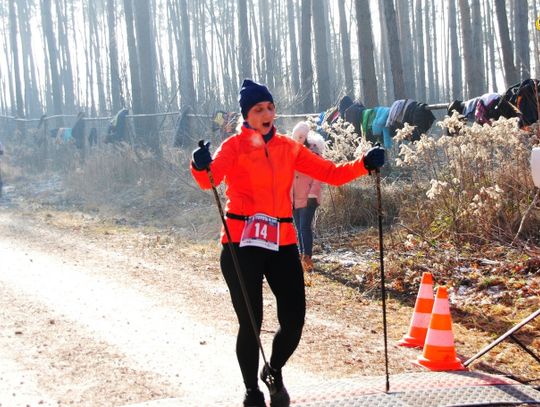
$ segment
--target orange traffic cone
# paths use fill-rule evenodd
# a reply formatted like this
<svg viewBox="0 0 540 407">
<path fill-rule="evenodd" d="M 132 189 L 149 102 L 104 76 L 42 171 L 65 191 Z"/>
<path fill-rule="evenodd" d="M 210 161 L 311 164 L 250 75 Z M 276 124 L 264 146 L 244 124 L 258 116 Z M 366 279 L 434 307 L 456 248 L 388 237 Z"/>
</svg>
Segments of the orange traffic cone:
<svg viewBox="0 0 540 407">
<path fill-rule="evenodd" d="M 397 345 L 415 348 L 423 348 L 428 329 L 434 301 L 433 288 L 433 281 L 431 273 L 425 271 L 422 275 L 421 283 L 417 297 L 413 314 L 408 332 L 398 343 Z"/>
<path fill-rule="evenodd" d="M 452 330 L 452 324 L 446 287 L 438 287 L 429 326 L 425 342 L 422 356 L 419 356 L 416 363 L 435 371 L 466 370 L 461 361 L 457 358 Z"/>
</svg>

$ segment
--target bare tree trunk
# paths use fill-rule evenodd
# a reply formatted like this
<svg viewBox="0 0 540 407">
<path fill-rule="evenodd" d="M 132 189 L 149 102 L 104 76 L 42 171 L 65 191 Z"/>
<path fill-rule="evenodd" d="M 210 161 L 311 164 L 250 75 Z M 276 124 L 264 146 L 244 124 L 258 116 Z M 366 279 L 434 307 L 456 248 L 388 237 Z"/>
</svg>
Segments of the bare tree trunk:
<svg viewBox="0 0 540 407">
<path fill-rule="evenodd" d="M 212 7 L 207 7 L 210 14 L 210 18 L 218 44 L 219 58 L 221 62 L 221 82 L 223 85 L 223 91 L 226 104 L 231 101 L 233 93 L 233 84 L 236 92 L 236 79 L 233 83 L 233 78 L 231 76 L 226 56 L 226 47 L 230 46 L 226 43 L 226 42 L 223 34 L 219 31 L 217 23 L 218 23 L 218 19 L 216 17 Z M 219 69 L 219 65 L 215 68 Z"/>
<path fill-rule="evenodd" d="M 278 30 L 277 25 L 277 21 L 284 25 L 284 20 L 282 20 L 278 17 L 279 13 L 279 2 L 274 0 L 271 4 L 270 26 L 271 40 L 271 46 L 272 52 L 271 57 L 274 62 L 273 82 L 275 91 L 283 89 L 283 64 L 284 58 L 283 47 L 275 45 L 279 43 L 278 36 L 282 35 L 285 31 Z"/>
<path fill-rule="evenodd" d="M 75 108 L 74 103 L 74 87 L 70 52 L 67 33 L 67 14 L 62 12 L 62 8 L 63 4 L 60 0 L 56 0 L 57 23 L 58 33 L 59 56 L 60 80 L 62 85 L 64 97 L 64 110 L 74 113 Z"/>
<path fill-rule="evenodd" d="M 241 72 L 242 78 L 252 78 L 251 63 L 251 42 L 249 36 L 249 29 L 247 15 L 247 0 L 238 0 L 238 21 L 240 40 L 240 58 Z"/>
<path fill-rule="evenodd" d="M 156 35 L 155 38 L 156 64 L 156 78 L 157 100 L 157 109 L 160 110 L 165 108 L 168 112 L 171 89 L 168 85 L 165 73 L 165 64 L 163 55 L 164 47 L 162 35 Z M 162 29 L 159 25 L 161 20 L 160 16 L 154 13 L 154 26 L 158 30 Z M 152 0 L 155 8 L 156 0 Z"/>
<path fill-rule="evenodd" d="M 204 11 L 204 5 L 201 4 L 198 11 L 199 23 L 196 27 L 199 27 L 199 35 L 197 35 L 197 40 L 199 41 L 197 49 L 197 58 L 199 71 L 198 80 L 199 80 L 198 87 L 198 91 L 199 99 L 203 98 L 203 102 L 208 103 L 211 97 L 209 92 L 210 86 L 210 76 L 208 66 L 210 65 L 208 59 L 208 47 L 206 39 L 206 30 L 205 25 L 206 23 Z"/>
<path fill-rule="evenodd" d="M 514 41 L 516 52 L 516 69 L 521 81 L 522 80 L 531 77 L 530 64 L 530 57 L 529 36 L 528 29 L 530 22 L 528 14 L 528 4 L 527 0 L 520 0 L 515 2 L 515 18 L 514 22 L 515 32 L 515 41 Z M 536 54 L 540 51 L 537 49 Z M 538 31 L 536 35 L 540 34 Z"/>
<path fill-rule="evenodd" d="M 172 9 L 172 2 L 167 2 L 166 17 L 168 22 L 170 22 L 167 28 L 168 49 L 169 57 L 169 63 L 168 67 L 171 84 L 171 90 L 172 94 L 171 99 L 170 109 L 177 110 L 179 109 L 179 86 L 177 80 L 175 61 L 179 61 L 178 55 L 176 53 L 174 44 L 176 44 L 174 36 L 176 21 L 173 16 Z M 198 35 L 194 37 L 198 40 Z M 197 26 L 197 22 L 195 22 L 195 26 Z M 203 92 L 200 93 L 202 96 Z"/>
<path fill-rule="evenodd" d="M 397 30 L 397 21 L 393 3 L 393 0 L 383 0 L 384 8 L 384 13 L 387 26 L 388 38 L 388 45 L 389 49 L 391 66 L 394 91 L 394 97 L 397 99 L 402 99 L 406 98 L 403 76 L 402 57 L 401 59 L 400 43 Z"/>
<path fill-rule="evenodd" d="M 209 75 L 210 81 L 208 85 L 211 90 L 215 89 L 215 87 L 218 82 L 216 71 L 216 63 L 209 63 Z M 209 61 L 216 61 L 216 53 L 215 36 L 211 34 L 210 39 L 210 43 L 208 48 L 209 52 Z M 206 2 L 203 2 L 203 10 L 201 10 L 201 14 L 205 14 L 207 6 Z M 210 24 L 211 28 L 211 33 L 213 33 L 214 28 L 214 24 Z M 218 101 L 222 101 L 221 94 L 219 94 Z"/>
<path fill-rule="evenodd" d="M 323 16 L 326 23 L 326 46 L 328 57 L 327 67 L 334 67 L 328 71 L 329 75 L 329 84 L 328 86 L 330 90 L 329 99 L 332 103 L 336 98 L 337 88 L 336 81 L 336 77 L 341 70 L 340 63 L 342 58 L 336 58 L 337 52 L 333 52 L 336 48 L 333 44 L 333 39 L 336 38 L 334 29 L 335 25 L 333 19 L 333 14 L 330 10 L 328 1 L 322 1 L 323 7 L 322 5 Z"/>
<path fill-rule="evenodd" d="M 22 89 L 20 76 L 19 57 L 17 34 L 17 18 L 14 1 L 9 1 L 10 40 L 13 61 L 14 77 L 16 108 L 16 116 L 19 118 L 23 118 L 25 114 L 24 105 L 24 100 L 22 94 Z"/>
<path fill-rule="evenodd" d="M 85 58 L 87 70 L 86 77 L 86 86 L 85 104 L 89 107 L 92 116 L 98 115 L 94 95 L 94 54 L 94 48 L 92 45 L 92 26 L 90 14 L 90 9 L 91 5 L 87 4 L 87 7 L 83 7 L 83 26 L 88 29 L 83 30 L 85 34 L 84 41 Z"/>
<path fill-rule="evenodd" d="M 415 29 L 416 32 L 415 35 L 417 47 L 416 58 L 417 76 L 416 80 L 417 88 L 416 94 L 418 99 L 421 101 L 425 101 L 426 97 L 425 65 L 425 60 L 423 34 L 423 29 L 422 0 L 416 0 L 415 9 L 416 14 Z"/>
<path fill-rule="evenodd" d="M 296 20 L 292 0 L 287 0 L 289 41 L 290 45 L 290 50 L 291 58 L 290 62 L 291 72 L 291 81 L 293 97 L 293 110 L 298 110 L 296 100 L 300 91 L 299 69 L 298 62 L 298 46 L 296 38 L 295 23 Z"/>
<path fill-rule="evenodd" d="M 472 34 L 472 45 L 473 59 L 478 59 L 473 61 L 473 69 L 474 75 L 477 75 L 477 88 L 478 94 L 482 94 L 486 92 L 487 88 L 486 72 L 485 67 L 486 67 L 484 55 L 485 50 L 483 34 L 483 25 L 484 19 L 482 18 L 480 0 L 472 0 L 472 5 L 471 9 L 472 13 L 472 18 L 471 20 L 473 33 Z"/>
<path fill-rule="evenodd" d="M 180 0 L 180 10 L 182 25 L 182 46 L 184 53 L 182 60 L 181 58 L 183 69 L 182 80 L 180 84 L 181 88 L 182 101 L 182 105 L 187 105 L 192 107 L 196 111 L 198 110 L 194 85 L 193 76 L 192 53 L 190 35 L 190 25 L 187 10 L 187 5 L 186 0 Z"/>
<path fill-rule="evenodd" d="M 226 62 L 229 68 L 230 76 L 230 93 L 229 100 L 234 100 L 238 88 L 233 84 L 237 83 L 239 76 L 238 69 L 238 62 L 240 58 L 238 52 L 237 35 L 231 34 L 237 32 L 235 26 L 236 22 L 235 13 L 233 5 L 234 3 L 226 3 L 226 9 L 221 22 L 224 36 L 227 40 L 229 51 L 225 53 L 226 58 Z"/>
<path fill-rule="evenodd" d="M 432 39 L 434 46 L 429 48 L 431 50 L 431 54 L 429 59 L 434 67 L 434 86 L 431 88 L 433 92 L 430 97 L 430 100 L 438 102 L 440 101 L 440 92 L 441 90 L 439 78 L 439 65 L 437 62 L 438 58 L 437 49 L 438 40 L 437 35 L 437 19 L 436 6 L 439 2 L 431 0 L 430 5 L 431 17 Z"/>
<path fill-rule="evenodd" d="M 533 53 L 534 57 L 535 73 L 534 77 L 539 79 L 540 75 L 540 39 L 539 35 L 533 35 L 534 52 Z M 533 18 L 539 16 L 540 16 L 538 8 L 538 5 L 536 1 L 533 1 Z"/>
<path fill-rule="evenodd" d="M 433 89 L 436 85 L 436 81 L 434 71 L 434 62 L 431 57 L 431 48 L 434 46 L 432 40 L 430 33 L 431 22 L 430 15 L 431 3 L 428 1 L 424 1 L 424 36 L 426 52 L 427 75 L 428 81 L 427 88 L 426 101 L 433 101 Z"/>
<path fill-rule="evenodd" d="M 23 65 L 22 69 L 25 86 L 25 91 L 23 97 L 25 104 L 25 111 L 28 117 L 39 117 L 43 111 L 43 106 L 40 100 L 39 85 L 37 81 L 36 68 L 34 60 L 34 54 L 32 51 L 32 32 L 30 28 L 30 12 L 26 0 L 19 0 L 17 3 L 17 10 L 19 14 L 18 22 L 21 39 L 21 52 Z"/>
<path fill-rule="evenodd" d="M 388 44 L 388 30 L 386 26 L 387 24 L 384 13 L 384 0 L 379 0 L 378 4 L 379 10 L 379 20 L 381 40 L 382 47 L 381 52 L 381 56 L 384 75 L 385 102 L 388 106 L 394 101 L 393 86 L 393 81 L 391 69 L 390 56 Z"/>
<path fill-rule="evenodd" d="M 172 1 L 167 3 L 168 7 L 168 10 L 171 20 L 169 27 L 173 39 L 172 40 L 176 54 L 176 58 L 170 63 L 174 66 L 176 61 L 175 71 L 173 75 L 177 84 L 178 93 L 177 100 L 178 105 L 181 106 L 182 102 L 181 101 L 182 95 L 181 95 L 182 71 L 182 64 L 181 60 L 183 57 L 181 37 L 182 39 L 181 28 L 181 21 L 179 16 L 178 3 L 177 1 Z"/>
<path fill-rule="evenodd" d="M 260 78 L 264 77 L 264 68 L 262 62 L 263 57 L 262 56 L 263 49 L 260 45 L 261 42 L 259 38 L 260 30 L 256 29 L 258 28 L 257 18 L 256 18 L 254 6 L 252 4 L 250 16 L 252 33 L 251 37 L 254 41 L 254 59 L 255 57 L 254 66 L 254 78 Z"/>
<path fill-rule="evenodd" d="M 497 18 L 499 35 L 503 58 L 503 63 L 505 82 L 507 87 L 518 82 L 519 77 L 513 61 L 513 48 L 510 39 L 505 2 L 505 0 L 495 0 L 495 10 Z"/>
<path fill-rule="evenodd" d="M 495 54 L 495 35 L 487 35 L 488 49 L 488 63 L 490 74 L 490 90 L 495 92 L 497 88 L 496 77 Z M 494 33 L 494 27 L 493 12 L 491 4 L 489 0 L 484 1 L 485 10 L 485 14 L 487 21 L 488 25 L 488 33 Z"/>
<path fill-rule="evenodd" d="M 457 32 L 457 20 L 456 5 L 454 1 L 448 1 L 448 8 L 449 30 L 449 45 L 451 57 L 451 69 L 452 73 L 451 78 L 451 98 L 460 100 L 463 98 L 462 89 L 461 60 L 459 52 Z"/>
<path fill-rule="evenodd" d="M 483 66 L 481 61 L 480 52 L 473 52 L 473 36 L 471 24 L 471 15 L 468 0 L 459 0 L 459 5 L 461 18 L 462 40 L 464 54 L 465 72 L 468 94 L 468 98 L 485 93 L 483 89 L 484 80 L 483 71 Z"/>
<path fill-rule="evenodd" d="M 150 10 L 150 5 L 148 0 L 134 0 L 135 20 L 135 27 L 137 38 L 137 52 L 140 69 L 141 95 L 142 103 L 141 107 L 142 111 L 136 113 L 152 114 L 156 112 L 157 108 L 156 81 L 156 55 L 155 46 L 153 40 L 154 35 Z M 154 116 L 141 118 L 137 133 L 141 142 L 152 151 L 160 157 L 162 153 L 158 135 L 156 133 L 156 125 Z"/>
<path fill-rule="evenodd" d="M 405 93 L 408 98 L 416 99 L 416 88 L 414 74 L 415 74 L 414 67 L 413 54 L 412 37 L 411 33 L 409 11 L 411 7 L 408 0 L 397 0 L 397 12 L 399 20 L 399 30 L 401 50 Z"/>
<path fill-rule="evenodd" d="M 32 39 L 32 33 L 29 22 L 30 18 L 28 6 L 26 0 L 19 0 L 17 3 L 19 29 L 21 40 L 22 68 L 25 87 L 23 98 L 25 102 L 25 112 L 30 117 L 36 117 L 40 116 L 43 109 L 40 99 L 34 59 L 34 54 L 31 49 Z"/>
<path fill-rule="evenodd" d="M 262 39 L 264 55 L 265 69 L 264 75 L 265 81 L 269 88 L 272 89 L 274 88 L 274 62 L 272 56 L 272 51 L 270 35 L 269 22 L 269 17 L 268 13 L 269 9 L 268 0 L 260 0 L 259 5 L 260 9 L 259 10 L 261 18 L 260 19 L 260 34 Z"/>
<path fill-rule="evenodd" d="M 318 111 L 323 111 L 327 109 L 331 106 L 330 93 L 330 83 L 328 63 L 328 55 L 326 33 L 326 29 L 327 23 L 324 15 L 323 4 L 323 0 L 312 0 L 313 27 L 318 27 L 314 30 L 315 48 L 315 64 L 317 75 L 317 81 L 316 86 L 318 90 Z"/>
<path fill-rule="evenodd" d="M 369 0 L 355 0 L 357 24 L 357 29 L 359 53 L 360 75 L 360 90 L 361 98 L 368 107 L 376 107 L 379 103 L 378 99 L 377 82 L 374 61 L 375 57 L 374 53 L 372 29 L 370 8 L 369 4 Z"/>
<path fill-rule="evenodd" d="M 85 97 L 84 90 L 87 86 L 83 86 L 84 80 L 81 76 L 81 71 L 75 63 L 73 73 L 74 88 L 76 103 L 79 105 L 89 107 L 85 102 Z M 79 48 L 79 39 L 74 35 L 72 39 L 73 49 L 78 50 L 83 49 L 85 57 L 85 66 L 91 66 L 88 57 L 88 46 L 84 45 L 87 43 L 84 39 L 87 34 L 87 30 L 82 27 L 83 35 L 83 42 Z M 72 1 L 69 8 L 69 22 L 72 27 L 76 27 L 80 20 L 79 14 L 75 19 L 75 7 Z M 87 7 L 83 7 L 83 26 L 87 28 Z M 68 14 L 66 11 L 66 17 Z"/>
<path fill-rule="evenodd" d="M 93 48 L 93 58 L 92 62 L 95 68 L 96 75 L 95 80 L 97 86 L 99 111 L 102 112 L 106 110 L 107 106 L 105 94 L 105 85 L 103 82 L 102 68 L 101 51 L 103 49 L 99 33 L 99 25 L 95 6 L 94 2 L 89 2 L 89 18 L 91 38 L 90 46 Z"/>
<path fill-rule="evenodd" d="M 131 88 L 131 106 L 134 112 L 141 112 L 142 110 L 141 87 L 138 58 L 137 53 L 137 46 L 135 36 L 132 0 L 123 0 L 124 4 L 127 39 Z"/>
<path fill-rule="evenodd" d="M 311 0 L 302 0 L 301 7 L 301 20 L 302 24 L 301 33 L 301 91 L 302 105 L 305 113 L 309 113 L 313 111 L 313 74 L 311 56 Z"/>
<path fill-rule="evenodd" d="M 52 27 L 51 6 L 51 0 L 41 0 L 41 12 L 42 24 L 46 41 L 47 51 L 48 49 L 49 67 L 51 75 L 52 91 L 54 110 L 54 114 L 61 115 L 62 113 L 63 102 L 62 97 L 62 90 L 59 75 L 56 41 Z M 63 121 L 60 117 L 56 122 L 59 127 L 63 125 Z"/>
<path fill-rule="evenodd" d="M 121 84 L 118 66 L 118 54 L 116 34 L 115 0 L 107 0 L 107 16 L 109 40 L 109 54 L 110 74 L 112 109 L 114 113 L 120 110 L 124 104 L 121 88 Z"/>
<path fill-rule="evenodd" d="M 343 53 L 343 66 L 345 81 L 345 88 L 346 94 L 353 98 L 354 98 L 354 84 L 352 70 L 351 54 L 349 34 L 346 17 L 345 10 L 345 1 L 338 1 L 338 8 L 340 21 L 339 25 L 340 29 L 341 44 L 341 48 Z"/>
<path fill-rule="evenodd" d="M 13 81 L 9 72 L 9 70 L 6 75 L 7 79 L 5 84 L 9 91 L 9 110 L 10 110 L 9 114 L 16 115 L 16 101 Z M 10 50 L 10 46 L 8 41 L 4 41 L 4 49 L 5 59 L 10 67 L 12 64 L 12 54 Z M 9 33 L 6 31 L 10 29 L 7 28 L 5 22 L 2 26 L 2 32 L 3 38 L 9 38 Z M 47 56 L 45 53 L 45 58 L 47 63 Z"/>
</svg>

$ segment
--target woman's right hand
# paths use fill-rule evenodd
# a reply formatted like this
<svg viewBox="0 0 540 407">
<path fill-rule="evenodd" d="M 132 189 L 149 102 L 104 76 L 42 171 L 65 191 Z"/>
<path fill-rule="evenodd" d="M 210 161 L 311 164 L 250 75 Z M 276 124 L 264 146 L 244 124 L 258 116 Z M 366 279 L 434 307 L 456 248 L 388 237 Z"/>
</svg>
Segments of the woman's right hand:
<svg viewBox="0 0 540 407">
<path fill-rule="evenodd" d="M 211 161 L 212 163 L 212 158 L 209 149 L 210 143 L 209 141 L 205 143 L 203 139 L 198 142 L 199 148 L 195 149 L 192 154 L 192 159 L 193 167 L 198 170 L 204 170 L 209 168 Z"/>
</svg>

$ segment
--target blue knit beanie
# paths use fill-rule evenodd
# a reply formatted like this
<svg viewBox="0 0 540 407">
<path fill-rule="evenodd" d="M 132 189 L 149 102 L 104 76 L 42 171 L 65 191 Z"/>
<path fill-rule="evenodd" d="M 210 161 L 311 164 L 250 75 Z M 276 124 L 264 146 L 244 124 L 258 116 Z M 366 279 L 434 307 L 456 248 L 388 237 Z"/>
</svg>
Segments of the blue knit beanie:
<svg viewBox="0 0 540 407">
<path fill-rule="evenodd" d="M 259 84 L 248 79 L 245 79 L 242 84 L 239 97 L 239 102 L 243 118 L 246 119 L 249 111 L 252 107 L 258 103 L 262 102 L 267 101 L 274 103 L 273 98 L 267 87 L 265 85 Z"/>
</svg>

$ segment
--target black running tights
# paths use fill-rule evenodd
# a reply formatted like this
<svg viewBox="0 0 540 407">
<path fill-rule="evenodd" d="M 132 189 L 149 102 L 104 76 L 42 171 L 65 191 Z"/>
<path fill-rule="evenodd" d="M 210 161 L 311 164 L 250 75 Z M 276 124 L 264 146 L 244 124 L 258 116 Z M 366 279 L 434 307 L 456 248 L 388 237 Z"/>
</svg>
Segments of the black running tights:
<svg viewBox="0 0 540 407">
<path fill-rule="evenodd" d="M 274 369 L 281 369 L 295 350 L 300 340 L 305 318 L 305 295 L 303 273 L 297 246 L 293 245 L 280 246 L 279 251 L 272 251 L 262 248 L 249 246 L 240 248 L 238 244 L 234 244 L 240 265 L 241 273 L 245 283 L 257 327 L 257 332 L 260 333 L 263 316 L 263 303 L 262 290 L 263 276 L 265 277 L 276 299 L 279 327 L 273 339 L 271 356 L 269 362 Z M 258 381 L 257 376 L 259 361 L 259 350 L 258 346 L 235 269 L 229 247 L 225 243 L 221 255 L 221 267 L 223 275 L 229 288 L 233 306 L 239 321 L 239 329 L 237 338 L 236 351 L 238 360 L 246 388 L 256 388 Z"/>
</svg>

